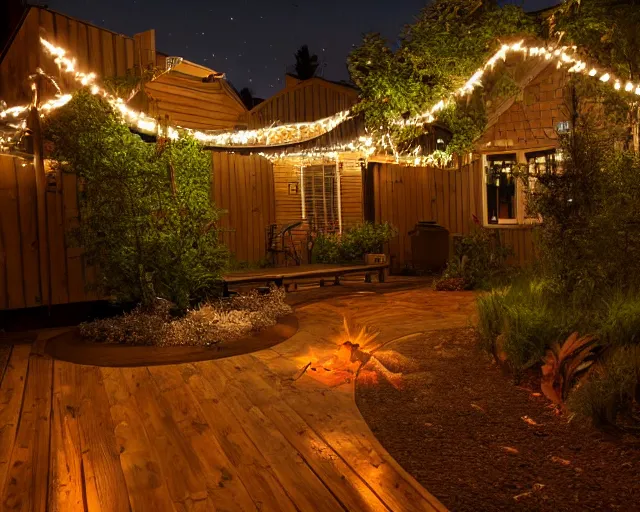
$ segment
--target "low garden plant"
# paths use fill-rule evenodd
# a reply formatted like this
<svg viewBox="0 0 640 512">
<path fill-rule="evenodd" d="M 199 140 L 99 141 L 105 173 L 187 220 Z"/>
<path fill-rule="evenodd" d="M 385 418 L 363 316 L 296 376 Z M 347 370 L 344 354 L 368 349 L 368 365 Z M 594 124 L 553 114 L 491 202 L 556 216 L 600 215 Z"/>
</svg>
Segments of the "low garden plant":
<svg viewBox="0 0 640 512">
<path fill-rule="evenodd" d="M 507 265 L 507 259 L 512 253 L 512 249 L 501 242 L 498 231 L 485 228 L 475 225 L 471 233 L 464 236 L 454 245 L 454 254 L 450 259 L 442 276 L 435 284 L 437 290 L 443 291 L 468 289 L 487 288 L 494 286 L 506 277 L 510 271 Z"/>
<path fill-rule="evenodd" d="M 388 223 L 375 224 L 368 222 L 346 229 L 343 234 L 319 233 L 315 239 L 313 249 L 313 261 L 317 263 L 349 263 L 362 262 L 365 254 L 382 253 L 386 244 L 397 235 L 397 230 Z"/>
</svg>

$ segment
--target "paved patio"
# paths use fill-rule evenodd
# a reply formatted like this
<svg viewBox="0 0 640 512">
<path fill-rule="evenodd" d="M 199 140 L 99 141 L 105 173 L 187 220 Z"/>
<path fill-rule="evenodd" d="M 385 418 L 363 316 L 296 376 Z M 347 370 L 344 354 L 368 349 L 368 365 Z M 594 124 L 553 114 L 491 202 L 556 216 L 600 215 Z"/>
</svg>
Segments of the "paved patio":
<svg viewBox="0 0 640 512">
<path fill-rule="evenodd" d="M 364 510 L 423 511 L 444 510 L 443 506 L 413 479 L 379 445 L 362 418 L 354 402 L 354 374 L 360 364 L 344 355 L 343 315 L 379 334 L 360 348 L 370 354 L 389 341 L 429 330 L 467 325 L 474 306 L 472 293 L 437 293 L 428 288 L 404 289 L 393 283 L 342 287 L 339 293 L 305 291 L 296 297 L 300 330 L 288 340 L 267 350 L 221 360 L 151 367 L 105 368 L 56 361 L 43 354 L 48 333 L 42 334 L 35 343 L 0 348 L 0 484 L 2 488 L 2 510 L 102 511 L 189 511 L 294 510 L 309 511 Z"/>
</svg>

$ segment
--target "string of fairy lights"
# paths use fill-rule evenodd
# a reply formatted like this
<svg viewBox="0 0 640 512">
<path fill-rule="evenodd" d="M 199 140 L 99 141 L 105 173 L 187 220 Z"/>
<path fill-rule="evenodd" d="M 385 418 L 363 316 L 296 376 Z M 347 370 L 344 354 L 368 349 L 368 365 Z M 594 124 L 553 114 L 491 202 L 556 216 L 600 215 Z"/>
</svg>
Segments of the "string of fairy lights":
<svg viewBox="0 0 640 512">
<path fill-rule="evenodd" d="M 251 130 L 213 131 L 202 131 L 176 126 L 167 126 L 147 114 L 130 108 L 123 99 L 112 94 L 98 84 L 98 78 L 95 73 L 78 71 L 76 59 L 68 56 L 67 51 L 41 37 L 41 43 L 46 52 L 52 56 L 61 73 L 68 75 L 80 85 L 88 88 L 91 93 L 102 97 L 120 113 L 124 122 L 133 129 L 144 134 L 166 137 L 174 140 L 189 135 L 207 146 L 221 148 L 262 150 L 260 154 L 272 160 L 290 157 L 331 158 L 342 152 L 361 152 L 366 159 L 378 151 L 391 152 L 398 162 L 413 165 L 437 162 L 446 164 L 447 155 L 440 151 L 424 156 L 418 147 L 408 153 L 401 154 L 394 145 L 390 134 L 359 137 L 347 142 L 301 150 L 277 151 L 278 146 L 288 146 L 312 140 L 331 131 L 352 116 L 351 111 L 345 110 L 317 121 L 286 124 Z M 536 57 L 550 61 L 555 60 L 558 68 L 568 67 L 568 73 L 581 73 L 611 85 L 614 90 L 640 96 L 640 83 L 620 80 L 607 71 L 592 67 L 578 57 L 576 47 L 528 46 L 521 42 L 505 44 L 458 89 L 420 114 L 405 120 L 398 120 L 397 125 L 426 125 L 435 121 L 438 114 L 453 102 L 472 93 L 478 87 L 482 86 L 482 79 L 499 61 L 506 61 L 509 55 L 519 54 L 525 57 Z M 72 95 L 63 93 L 55 80 L 39 69 L 30 77 L 34 98 L 31 104 L 0 109 L 0 152 L 16 145 L 27 131 L 27 117 L 33 106 L 37 107 L 41 118 L 72 100 Z M 57 91 L 56 97 L 39 105 L 35 105 L 37 96 L 35 78 L 39 75 L 44 76 L 53 83 Z"/>
</svg>

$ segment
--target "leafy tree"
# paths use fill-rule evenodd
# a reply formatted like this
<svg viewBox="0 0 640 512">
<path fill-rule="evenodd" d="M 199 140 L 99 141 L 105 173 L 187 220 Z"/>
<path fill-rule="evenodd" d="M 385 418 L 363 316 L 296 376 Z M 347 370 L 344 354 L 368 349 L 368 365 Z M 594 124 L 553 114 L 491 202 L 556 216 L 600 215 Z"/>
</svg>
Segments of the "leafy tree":
<svg viewBox="0 0 640 512">
<path fill-rule="evenodd" d="M 549 18 L 550 32 L 563 35 L 564 41 L 577 45 L 588 57 L 601 66 L 614 72 L 617 77 L 624 81 L 628 80 L 636 84 L 640 79 L 640 3 L 636 0 L 568 0 L 557 7 Z M 609 118 L 618 124 L 624 123 L 629 128 L 633 148 L 636 153 L 640 153 L 640 105 L 633 91 L 625 96 L 605 85 L 595 84 L 589 90 L 583 89 L 582 93 L 602 101 Z"/>
<path fill-rule="evenodd" d="M 60 171 L 77 174 L 81 187 L 79 227 L 73 233 L 74 240 L 85 249 L 88 262 L 95 265 L 99 274 L 97 285 L 101 292 L 120 300 L 135 301 L 149 306 L 157 296 L 168 299 L 182 308 L 214 291 L 222 270 L 227 262 L 227 250 L 220 244 L 217 223 L 221 211 L 212 204 L 210 196 L 211 169 L 209 156 L 195 140 L 186 139 L 175 142 L 161 141 L 156 145 L 146 143 L 130 131 L 107 102 L 85 91 L 79 91 L 71 102 L 48 119 L 45 129 L 46 138 L 53 143 L 52 157 Z"/>
<path fill-rule="evenodd" d="M 315 74 L 319 64 L 317 55 L 311 54 L 307 45 L 304 45 L 299 48 L 295 54 L 295 71 L 298 78 L 302 80 L 306 80 L 312 78 Z"/>
<path fill-rule="evenodd" d="M 425 8 L 415 23 L 406 27 L 401 35 L 398 48 L 394 51 L 380 34 L 367 34 L 362 44 L 349 55 L 348 65 L 352 81 L 361 89 L 362 101 L 356 108 L 364 113 L 367 126 L 373 131 L 391 132 L 398 143 L 410 140 L 417 135 L 418 129 L 397 128 L 395 123 L 399 118 L 419 114 L 464 84 L 467 80 L 502 43 L 498 39 L 536 33 L 536 25 L 520 8 L 512 5 L 498 6 L 496 2 L 483 0 L 436 0 Z M 454 150 L 468 150 L 474 140 L 483 130 L 486 120 L 484 109 L 485 98 L 478 94 L 475 100 L 451 106 L 441 118 L 458 136 L 449 147 Z"/>
</svg>

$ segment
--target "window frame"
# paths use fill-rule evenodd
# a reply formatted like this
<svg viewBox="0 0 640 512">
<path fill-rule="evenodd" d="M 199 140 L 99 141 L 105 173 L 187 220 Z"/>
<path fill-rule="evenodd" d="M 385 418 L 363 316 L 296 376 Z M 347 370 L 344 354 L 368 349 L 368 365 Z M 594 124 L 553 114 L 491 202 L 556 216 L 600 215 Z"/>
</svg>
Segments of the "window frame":
<svg viewBox="0 0 640 512">
<path fill-rule="evenodd" d="M 526 203 L 526 189 L 518 178 L 516 183 L 516 218 L 512 219 L 498 219 L 498 223 L 489 223 L 488 212 L 487 184 L 486 169 L 489 157 L 505 155 L 516 155 L 516 164 L 528 166 L 528 161 L 525 154 L 541 152 L 558 151 L 558 146 L 545 146 L 547 147 L 519 149 L 508 149 L 497 151 L 482 153 L 481 157 L 482 207 L 482 222 L 484 227 L 489 228 L 502 228 L 526 226 L 540 223 L 541 219 L 534 217 L 528 217 L 525 215 Z"/>
<path fill-rule="evenodd" d="M 337 224 L 337 231 L 342 234 L 342 216 L 341 193 L 341 182 L 340 163 L 337 159 L 336 161 L 329 161 L 307 165 L 300 165 L 300 195 L 302 219 L 311 226 L 314 222 L 314 229 L 321 231 L 332 232 L 327 224 L 321 227 L 317 225 L 315 211 L 310 216 L 310 211 L 306 203 L 308 192 L 305 181 L 310 169 L 321 167 L 323 170 L 323 181 L 327 178 L 326 168 L 333 168 L 333 173 L 334 185 L 332 188 L 332 194 L 335 200 L 335 214 L 336 218 L 331 221 Z"/>
</svg>

